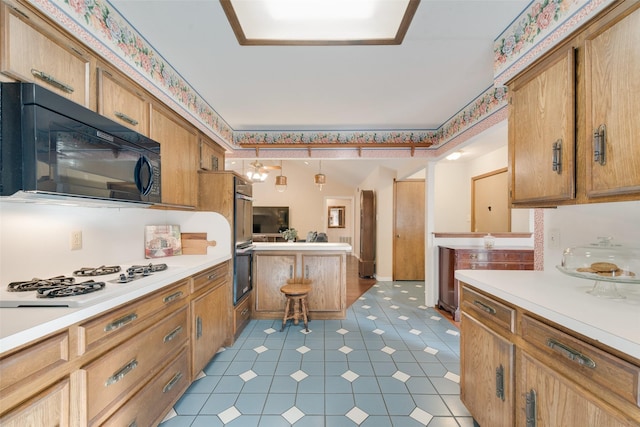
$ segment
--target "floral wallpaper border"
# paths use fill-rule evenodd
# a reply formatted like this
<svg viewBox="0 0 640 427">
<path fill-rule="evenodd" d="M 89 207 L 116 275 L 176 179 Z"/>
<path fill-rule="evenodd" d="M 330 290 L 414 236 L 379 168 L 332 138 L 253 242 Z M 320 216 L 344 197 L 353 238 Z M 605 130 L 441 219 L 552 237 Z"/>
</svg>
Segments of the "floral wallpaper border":
<svg viewBox="0 0 640 427">
<path fill-rule="evenodd" d="M 139 84 L 174 109 L 215 140 L 233 151 L 247 144 L 263 144 L 274 147 L 280 144 L 341 144 L 356 143 L 382 147 L 386 144 L 401 144 L 428 143 L 430 151 L 446 145 L 457 145 L 479 132 L 468 132 L 475 127 L 484 128 L 489 121 L 485 120 L 506 107 L 506 89 L 501 84 L 556 43 L 600 9 L 615 0 L 534 0 L 513 22 L 494 43 L 494 74 L 495 86 L 489 88 L 469 103 L 437 129 L 416 130 L 354 131 L 322 131 L 300 132 L 295 130 L 284 132 L 234 131 L 217 113 L 180 75 L 116 10 L 107 0 L 28 0 L 92 49 L 133 78 Z"/>
<path fill-rule="evenodd" d="M 497 84 L 504 82 L 521 70 L 543 53 L 561 41 L 572 31 L 585 22 L 597 12 L 615 0 L 534 0 L 530 4 L 494 42 L 494 79 Z"/>
</svg>

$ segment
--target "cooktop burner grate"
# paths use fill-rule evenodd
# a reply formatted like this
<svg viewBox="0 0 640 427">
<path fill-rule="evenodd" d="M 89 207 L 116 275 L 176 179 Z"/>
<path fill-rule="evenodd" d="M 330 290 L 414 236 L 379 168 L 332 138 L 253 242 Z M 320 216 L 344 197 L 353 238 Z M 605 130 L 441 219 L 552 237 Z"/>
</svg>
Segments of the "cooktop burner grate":
<svg viewBox="0 0 640 427">
<path fill-rule="evenodd" d="M 86 294 L 101 290 L 105 288 L 105 282 L 96 282 L 92 280 L 90 280 L 73 285 L 48 288 L 43 288 L 37 289 L 37 298 L 53 298 L 73 296 Z"/>
<path fill-rule="evenodd" d="M 95 268 L 91 267 L 84 267 L 80 269 L 73 272 L 74 276 L 95 276 L 113 274 L 121 271 L 121 266 L 107 266 L 103 265 Z"/>
<path fill-rule="evenodd" d="M 169 267 L 165 264 L 153 264 L 151 263 L 147 265 L 134 265 L 128 268 L 126 274 L 124 273 L 120 274 L 119 278 L 111 282 L 118 283 L 127 283 L 134 280 L 139 278 L 148 276 L 154 272 L 163 271 Z"/>
<path fill-rule="evenodd" d="M 44 279 L 34 278 L 30 281 L 10 282 L 6 289 L 11 292 L 21 292 L 32 291 L 40 289 L 47 289 L 55 287 L 60 287 L 73 285 L 75 282 L 75 277 L 58 276 L 48 279 Z"/>
</svg>

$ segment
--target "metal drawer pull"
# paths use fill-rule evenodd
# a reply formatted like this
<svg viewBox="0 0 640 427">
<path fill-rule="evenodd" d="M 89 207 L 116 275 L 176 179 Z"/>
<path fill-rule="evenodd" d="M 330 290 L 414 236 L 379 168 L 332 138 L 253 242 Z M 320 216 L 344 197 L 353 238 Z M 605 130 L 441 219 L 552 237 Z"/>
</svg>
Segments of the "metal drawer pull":
<svg viewBox="0 0 640 427">
<path fill-rule="evenodd" d="M 504 386 L 504 368 L 502 364 L 500 366 L 496 368 L 496 396 L 502 400 L 503 401 L 505 401 Z"/>
<path fill-rule="evenodd" d="M 178 291 L 164 298 L 163 301 L 164 303 L 168 303 L 173 301 L 176 299 L 180 298 L 183 294 L 183 292 L 182 291 Z"/>
<path fill-rule="evenodd" d="M 208 276 L 207 277 L 208 280 L 212 280 L 218 278 L 218 276 L 217 272 L 214 273 Z"/>
<path fill-rule="evenodd" d="M 602 165 L 606 165 L 606 157 L 605 153 L 606 147 L 606 127 L 603 123 L 594 131 L 593 138 L 593 154 L 594 156 L 593 161 Z"/>
<path fill-rule="evenodd" d="M 135 419 L 129 423 L 128 426 L 129 427 L 138 427 L 136 420 Z"/>
<path fill-rule="evenodd" d="M 179 382 L 183 375 L 180 371 L 174 375 L 174 377 L 164 386 L 163 390 L 163 394 L 168 392 Z"/>
<path fill-rule="evenodd" d="M 526 427 L 536 427 L 536 415 L 537 417 L 536 410 L 537 412 L 536 406 L 536 402 L 537 398 L 535 390 L 531 388 L 530 392 L 526 393 L 525 396 L 526 405 L 525 409 L 526 421 Z"/>
<path fill-rule="evenodd" d="M 61 82 L 54 77 L 48 74 L 41 71 L 35 69 L 31 69 L 31 73 L 34 77 L 38 78 L 63 91 L 67 93 L 74 93 L 74 88 L 66 84 Z"/>
<path fill-rule="evenodd" d="M 550 338 L 547 341 L 547 346 L 552 349 L 557 351 L 564 356 L 569 359 L 575 361 L 579 364 L 591 368 L 596 368 L 596 363 L 590 358 L 584 355 L 578 351 L 554 339 Z"/>
<path fill-rule="evenodd" d="M 202 320 L 200 316 L 199 315 L 196 319 L 196 339 L 199 339 L 202 335 L 203 331 L 202 330 Z"/>
<path fill-rule="evenodd" d="M 133 359 L 118 371 L 108 378 L 106 382 L 105 381 L 105 386 L 109 386 L 118 382 L 124 378 L 130 372 L 137 367 L 138 363 L 137 359 Z"/>
<path fill-rule="evenodd" d="M 113 322 L 108 324 L 104 327 L 104 331 L 107 332 L 118 329 L 137 319 L 138 317 L 136 313 L 132 313 L 118 319 Z"/>
<path fill-rule="evenodd" d="M 178 326 L 178 327 L 164 337 L 163 340 L 164 343 L 170 342 L 172 340 L 181 333 L 183 329 L 182 326 Z"/>
<path fill-rule="evenodd" d="M 241 315 L 242 317 L 246 316 L 249 311 L 249 309 L 248 308 L 244 308 L 246 309 L 242 310 Z"/>
<path fill-rule="evenodd" d="M 552 171 L 557 172 L 555 173 L 561 174 L 562 158 L 561 153 L 562 155 L 562 141 L 563 140 L 559 139 L 553 143 L 552 148 Z"/>
<path fill-rule="evenodd" d="M 474 304 L 481 308 L 484 311 L 490 314 L 494 315 L 497 313 L 495 309 L 492 307 L 478 300 L 474 300 Z"/>
<path fill-rule="evenodd" d="M 130 124 L 135 126 L 139 124 L 139 122 L 133 118 L 123 113 L 116 111 L 115 110 L 114 114 L 116 117 Z"/>
</svg>

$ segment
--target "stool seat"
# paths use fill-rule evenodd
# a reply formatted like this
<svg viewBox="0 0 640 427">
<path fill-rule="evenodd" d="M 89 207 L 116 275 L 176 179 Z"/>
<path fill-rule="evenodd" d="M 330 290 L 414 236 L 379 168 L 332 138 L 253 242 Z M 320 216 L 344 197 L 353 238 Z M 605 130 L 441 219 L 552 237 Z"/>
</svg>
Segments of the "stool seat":
<svg viewBox="0 0 640 427">
<path fill-rule="evenodd" d="M 296 283 L 290 280 L 280 288 L 281 293 L 286 297 L 286 302 L 281 330 L 282 333 L 286 325 L 287 321 L 291 319 L 296 326 L 301 318 L 304 322 L 305 330 L 309 333 L 308 324 L 308 310 L 307 297 L 312 288 L 309 280 L 305 280 L 301 283 Z"/>
</svg>

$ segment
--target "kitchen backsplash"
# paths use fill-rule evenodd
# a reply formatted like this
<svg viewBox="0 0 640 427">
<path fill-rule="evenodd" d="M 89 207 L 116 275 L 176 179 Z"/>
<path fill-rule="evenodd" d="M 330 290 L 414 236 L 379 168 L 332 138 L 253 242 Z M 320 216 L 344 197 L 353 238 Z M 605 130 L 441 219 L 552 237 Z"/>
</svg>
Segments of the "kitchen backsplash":
<svg viewBox="0 0 640 427">
<path fill-rule="evenodd" d="M 631 202 L 599 203 L 586 205 L 562 206 L 555 209 L 544 210 L 545 238 L 544 270 L 554 269 L 561 262 L 563 250 L 568 247 L 579 246 L 591 243 L 597 242 L 598 237 L 612 237 L 615 242 L 629 246 L 640 247 L 640 201 Z M 550 237 L 551 232 L 559 236 L 559 244 L 553 247 Z"/>
<path fill-rule="evenodd" d="M 29 204 L 0 201 L 0 286 L 12 281 L 30 279 L 34 277 L 45 278 L 69 273 L 82 267 L 97 267 L 101 265 L 121 265 L 144 260 L 144 225 L 167 224 L 179 224 L 182 232 L 208 232 L 208 240 L 216 240 L 216 246 L 208 249 L 209 254 L 223 255 L 231 253 L 231 231 L 228 223 L 222 215 L 211 212 L 197 212 L 162 210 L 142 208 L 100 208 Z M 77 231 L 82 232 L 82 250 L 71 250 L 71 234 Z"/>
</svg>

